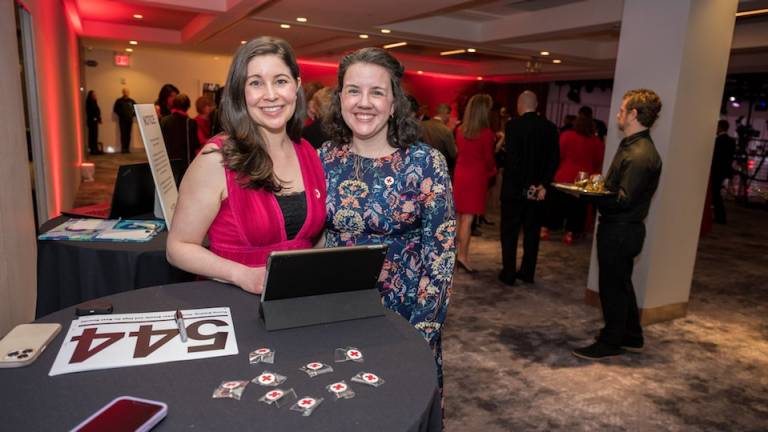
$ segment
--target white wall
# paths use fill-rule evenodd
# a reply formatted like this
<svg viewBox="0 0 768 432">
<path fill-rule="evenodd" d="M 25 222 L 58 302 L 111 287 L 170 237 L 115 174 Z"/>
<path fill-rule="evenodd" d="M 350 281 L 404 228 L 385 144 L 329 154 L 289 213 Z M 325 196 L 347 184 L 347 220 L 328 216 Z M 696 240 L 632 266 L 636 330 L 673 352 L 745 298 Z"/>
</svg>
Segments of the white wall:
<svg viewBox="0 0 768 432">
<path fill-rule="evenodd" d="M 3 1 L 0 5 L 0 59 L 5 66 L 0 69 L 0 91 L 5 103 L 0 104 L 0 136 L 4 137 L 0 148 L 0 226 L 2 230 L 0 237 L 0 337 L 4 336 L 16 324 L 28 321 L 34 318 L 36 283 L 36 248 L 31 186 L 27 153 L 21 84 L 18 66 L 19 60 L 16 40 L 14 16 L 15 2 Z"/>
<path fill-rule="evenodd" d="M 639 308 L 646 309 L 688 303 L 713 148 L 715 132 L 724 86 L 737 0 L 625 0 L 611 111 L 618 112 L 624 91 L 642 87 L 656 90 L 664 104 L 660 116 L 651 133 L 663 163 L 659 187 L 653 199 L 646 223 L 647 234 L 642 253 L 636 262 L 633 277 Z M 608 168 L 619 144 L 619 132 L 616 123 L 612 118 L 607 137 L 604 171 Z M 594 246 L 588 288 L 598 292 L 598 268 Z"/>
<path fill-rule="evenodd" d="M 129 88 L 131 97 L 138 103 L 154 103 L 163 84 L 170 83 L 189 96 L 193 105 L 188 114 L 192 117 L 197 115 L 194 105 L 196 99 L 201 96 L 203 83 L 224 84 L 231 57 L 221 56 L 216 59 L 211 55 L 191 52 L 143 47 L 138 46 L 131 55 L 131 63 L 129 67 L 119 67 L 114 65 L 114 51 L 97 48 L 85 51 L 85 59 L 98 61 L 98 66 L 85 68 L 85 90 L 95 90 L 102 115 L 102 122 L 99 132 L 99 139 L 105 147 L 120 148 L 119 129 L 116 117 L 112 112 L 114 101 L 120 96 L 123 87 Z M 131 147 L 132 151 L 144 149 L 134 122 Z"/>
</svg>

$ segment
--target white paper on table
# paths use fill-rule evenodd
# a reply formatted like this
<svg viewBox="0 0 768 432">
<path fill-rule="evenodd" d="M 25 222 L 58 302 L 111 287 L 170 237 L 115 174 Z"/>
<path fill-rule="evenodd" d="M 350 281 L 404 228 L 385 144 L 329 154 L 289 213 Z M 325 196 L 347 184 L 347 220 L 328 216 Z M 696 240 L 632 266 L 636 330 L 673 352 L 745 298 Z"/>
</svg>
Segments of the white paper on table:
<svg viewBox="0 0 768 432">
<path fill-rule="evenodd" d="M 228 307 L 202 309 L 182 310 L 188 337 L 187 343 L 182 343 L 175 319 L 175 311 L 88 316 L 73 320 L 48 376 L 85 371 L 208 358 L 238 354 L 238 350 L 232 318 Z"/>
<path fill-rule="evenodd" d="M 67 226 L 67 229 L 71 231 L 84 231 L 100 229 L 111 228 L 117 222 L 114 220 L 107 220 L 107 221 L 99 219 L 81 219 Z"/>
<path fill-rule="evenodd" d="M 153 230 L 148 230 L 135 229 L 131 230 L 114 230 L 101 232 L 96 235 L 96 239 L 123 240 L 145 240 L 150 238 L 154 235 L 155 231 Z"/>
</svg>

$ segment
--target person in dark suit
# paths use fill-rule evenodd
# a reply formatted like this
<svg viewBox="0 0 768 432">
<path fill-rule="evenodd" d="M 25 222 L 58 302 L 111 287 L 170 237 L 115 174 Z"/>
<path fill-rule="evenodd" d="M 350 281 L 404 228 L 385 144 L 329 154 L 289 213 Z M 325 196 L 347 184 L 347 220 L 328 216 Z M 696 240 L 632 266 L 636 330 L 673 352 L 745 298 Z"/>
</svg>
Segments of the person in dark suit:
<svg viewBox="0 0 768 432">
<path fill-rule="evenodd" d="M 174 98 L 172 103 L 171 114 L 166 116 L 161 119 L 160 124 L 165 144 L 168 154 L 169 160 L 179 159 L 183 161 L 183 171 L 185 171 L 200 149 L 200 144 L 198 139 L 196 122 L 188 117 L 187 112 L 191 104 L 189 97 L 184 94 L 179 94 Z"/>
<path fill-rule="evenodd" d="M 711 196 L 714 213 L 714 222 L 720 224 L 726 224 L 726 213 L 721 193 L 723 181 L 732 175 L 732 162 L 736 144 L 734 139 L 728 135 L 729 123 L 727 120 L 719 120 L 717 128 L 717 134 L 711 167 Z"/>
<path fill-rule="evenodd" d="M 97 101 L 95 92 L 92 90 L 88 92 L 86 100 L 86 120 L 88 132 L 88 144 L 90 155 L 98 155 L 103 153 L 98 146 L 98 126 L 102 121 L 99 107 Z"/>
<path fill-rule="evenodd" d="M 129 153 L 133 120 L 135 113 L 133 105 L 136 104 L 135 100 L 129 97 L 129 90 L 126 88 L 122 88 L 122 96 L 116 100 L 113 107 L 113 111 L 118 118 L 120 132 L 121 146 L 122 153 Z"/>
<path fill-rule="evenodd" d="M 517 103 L 518 117 L 508 121 L 505 130 L 505 158 L 501 194 L 501 228 L 502 268 L 498 278 L 505 284 L 512 285 L 518 279 L 533 284 L 539 245 L 539 234 L 542 222 L 542 204 L 559 162 L 559 142 L 557 126 L 536 112 L 538 103 L 536 95 L 530 91 L 525 91 L 519 97 Z M 517 244 L 521 225 L 523 229 L 523 255 L 520 267 L 516 272 Z"/>
</svg>

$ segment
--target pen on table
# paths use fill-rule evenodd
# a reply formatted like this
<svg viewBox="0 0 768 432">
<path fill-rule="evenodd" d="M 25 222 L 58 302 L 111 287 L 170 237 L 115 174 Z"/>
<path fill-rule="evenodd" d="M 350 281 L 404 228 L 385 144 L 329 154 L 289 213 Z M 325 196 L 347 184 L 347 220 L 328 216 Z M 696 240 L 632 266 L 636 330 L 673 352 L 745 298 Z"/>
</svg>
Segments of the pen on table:
<svg viewBox="0 0 768 432">
<path fill-rule="evenodd" d="M 177 309 L 175 317 L 182 343 L 186 343 L 187 341 L 187 334 L 185 325 L 181 311 Z"/>
</svg>

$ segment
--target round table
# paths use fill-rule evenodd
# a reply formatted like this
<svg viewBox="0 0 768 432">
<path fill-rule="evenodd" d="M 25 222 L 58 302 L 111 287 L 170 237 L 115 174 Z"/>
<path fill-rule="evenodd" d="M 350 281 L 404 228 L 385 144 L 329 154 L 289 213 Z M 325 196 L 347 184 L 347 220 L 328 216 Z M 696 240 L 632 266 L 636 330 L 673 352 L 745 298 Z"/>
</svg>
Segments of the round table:
<svg viewBox="0 0 768 432">
<path fill-rule="evenodd" d="M 190 281 L 194 280 L 194 276 L 170 265 L 166 259 L 166 247 L 167 231 L 163 231 L 148 242 L 103 242 L 44 240 L 38 240 L 37 291 L 36 318 L 91 299 L 144 287 Z M 44 223 L 40 232 L 45 232 L 72 218 L 61 216 Z"/>
<path fill-rule="evenodd" d="M 14 369 L 0 369 L 0 398 L 3 402 L 3 430 L 68 430 L 117 396 L 127 395 L 161 401 L 169 405 L 168 415 L 155 430 L 173 430 L 358 431 L 438 431 L 442 429 L 440 402 L 433 355 L 424 339 L 405 319 L 388 310 L 384 316 L 271 332 L 267 332 L 258 316 L 260 298 L 233 286 L 210 281 L 205 281 L 144 288 L 102 298 L 113 303 L 116 313 L 133 313 L 229 306 L 233 320 L 239 355 L 48 376 L 50 369 L 75 313 L 71 306 L 36 321 L 62 323 L 62 330 L 32 366 Z M 277 408 L 257 401 L 269 389 L 250 383 L 239 401 L 232 399 L 212 399 L 213 390 L 224 380 L 251 380 L 265 369 L 289 377 L 281 388 L 293 388 L 299 398 L 308 395 L 326 399 L 308 418 L 288 408 L 292 403 Z M 347 362 L 334 363 L 334 349 L 354 345 L 364 353 L 364 363 Z M 249 365 L 248 353 L 260 347 L 271 347 L 276 351 L 275 364 Z M 355 398 L 335 400 L 324 386 L 344 379 L 356 393 Z M 298 369 L 313 360 L 333 365 L 334 372 L 312 378 Z M 386 382 L 377 388 L 351 382 L 349 378 L 362 371 L 377 373 Z"/>
</svg>

